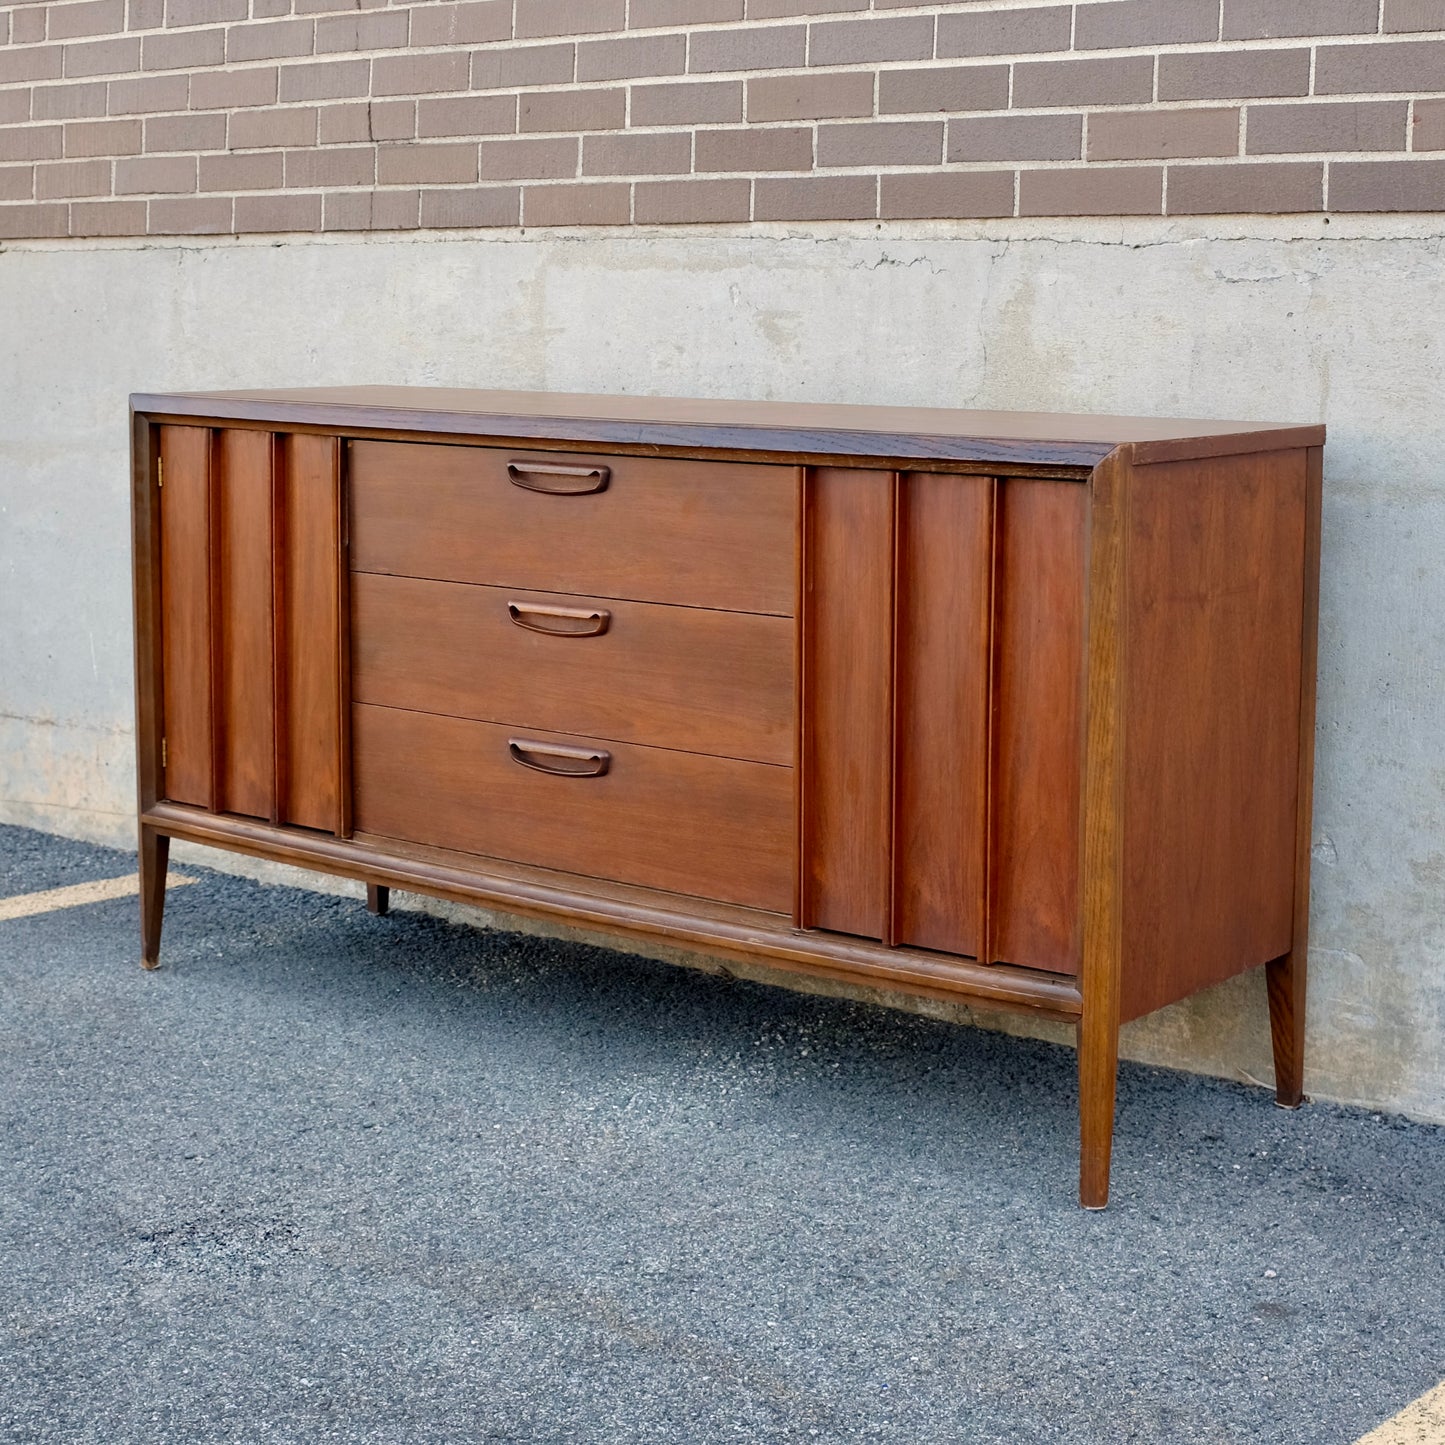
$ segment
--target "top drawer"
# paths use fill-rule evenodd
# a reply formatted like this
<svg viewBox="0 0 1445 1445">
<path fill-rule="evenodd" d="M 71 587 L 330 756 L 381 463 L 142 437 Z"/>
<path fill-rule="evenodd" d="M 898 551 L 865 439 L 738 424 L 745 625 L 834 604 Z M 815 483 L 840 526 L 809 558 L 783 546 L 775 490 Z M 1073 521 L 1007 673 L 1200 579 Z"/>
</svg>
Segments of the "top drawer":
<svg viewBox="0 0 1445 1445">
<path fill-rule="evenodd" d="M 350 444 L 351 566 L 361 571 L 791 616 L 795 608 L 796 471 L 791 467 L 426 444 L 355 441 Z"/>
</svg>

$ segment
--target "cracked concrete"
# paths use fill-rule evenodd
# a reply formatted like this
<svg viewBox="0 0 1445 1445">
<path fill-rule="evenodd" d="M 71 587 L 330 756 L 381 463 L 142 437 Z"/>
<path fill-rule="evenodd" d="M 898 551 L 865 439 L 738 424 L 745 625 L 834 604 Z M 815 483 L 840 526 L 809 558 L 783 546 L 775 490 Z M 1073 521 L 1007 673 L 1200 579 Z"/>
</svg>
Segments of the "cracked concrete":
<svg viewBox="0 0 1445 1445">
<path fill-rule="evenodd" d="M 1181 221 L 1026 222 L 557 233 L 19 243 L 0 249 L 0 395 L 0 819 L 111 842 L 129 839 L 132 778 L 125 394 L 133 390 L 384 382 L 1327 421 L 1313 964 L 1308 1087 L 1317 1094 L 1445 1120 L 1445 920 L 1440 863 L 1445 816 L 1445 424 L 1445 230 L 1439 217 Z M 1137 1057 L 1246 1080 L 1270 1077 L 1261 983 L 1251 976 L 1131 1028 L 1125 1046 Z"/>
</svg>

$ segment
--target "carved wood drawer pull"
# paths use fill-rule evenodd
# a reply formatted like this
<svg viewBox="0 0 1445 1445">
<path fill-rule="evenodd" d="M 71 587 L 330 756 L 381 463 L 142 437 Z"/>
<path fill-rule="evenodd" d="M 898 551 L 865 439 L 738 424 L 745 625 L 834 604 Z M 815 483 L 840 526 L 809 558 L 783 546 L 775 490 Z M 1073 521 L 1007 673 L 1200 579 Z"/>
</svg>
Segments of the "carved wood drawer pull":
<svg viewBox="0 0 1445 1445">
<path fill-rule="evenodd" d="M 557 495 L 581 495 L 606 491 L 610 478 L 610 468 L 602 465 L 577 465 L 528 462 L 510 462 L 507 468 L 508 477 L 513 484 L 532 491 Z"/>
<path fill-rule="evenodd" d="M 558 776 L 597 777 L 607 774 L 612 756 L 607 750 L 582 748 L 514 738 L 508 741 L 508 753 L 515 762 L 538 771 Z"/>
<path fill-rule="evenodd" d="M 597 608 L 578 608 L 525 602 L 509 601 L 507 605 L 508 614 L 513 623 L 528 630 L 549 635 L 564 637 L 582 637 L 603 635 L 608 630 L 611 618 L 610 610 Z"/>
</svg>

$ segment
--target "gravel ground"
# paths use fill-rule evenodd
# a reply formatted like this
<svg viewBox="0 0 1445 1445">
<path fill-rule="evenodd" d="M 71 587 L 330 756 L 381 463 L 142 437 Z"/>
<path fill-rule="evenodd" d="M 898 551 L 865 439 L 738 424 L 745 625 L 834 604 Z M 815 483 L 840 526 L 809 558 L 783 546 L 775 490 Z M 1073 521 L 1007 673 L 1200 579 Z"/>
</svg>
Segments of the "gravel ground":
<svg viewBox="0 0 1445 1445">
<path fill-rule="evenodd" d="M 171 894 L 161 972 L 139 970 L 134 898 L 0 924 L 0 1440 L 127 1442 L 1026 1442 L 1313 1445 L 1349 1442 L 1445 1375 L 1445 1130 L 1324 1104 L 1285 1114 L 1261 1091 L 1134 1065 L 1122 1068 L 1113 1206 L 1101 1215 L 1076 1209 L 1075 1075 L 1069 1051 L 852 1003 L 792 994 L 582 946 L 472 929 L 408 911 L 374 920 L 357 901 L 186 868 L 201 881 Z M 134 856 L 0 827 L 0 897 L 126 873 Z"/>
</svg>

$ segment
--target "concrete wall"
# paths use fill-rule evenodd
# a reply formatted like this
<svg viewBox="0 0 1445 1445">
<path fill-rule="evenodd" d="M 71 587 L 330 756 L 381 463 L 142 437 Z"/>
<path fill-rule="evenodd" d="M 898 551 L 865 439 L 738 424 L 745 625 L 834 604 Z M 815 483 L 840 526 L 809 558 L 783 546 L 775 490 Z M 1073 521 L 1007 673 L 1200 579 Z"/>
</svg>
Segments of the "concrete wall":
<svg viewBox="0 0 1445 1445">
<path fill-rule="evenodd" d="M 1445 223 L 1437 218 L 1211 222 L 1206 230 L 1166 221 L 1071 223 L 1054 231 L 1015 222 L 836 226 L 801 235 L 763 229 L 390 236 L 274 241 L 20 243 L 0 253 L 0 819 L 123 844 L 132 840 L 131 680 L 125 395 L 131 390 L 386 382 L 1327 420 L 1326 467 L 1309 1087 L 1314 1093 L 1445 1120 Z M 1128 1029 L 1125 1049 L 1134 1056 L 1241 1078 L 1270 1078 L 1261 980 L 1253 975 Z"/>
</svg>

